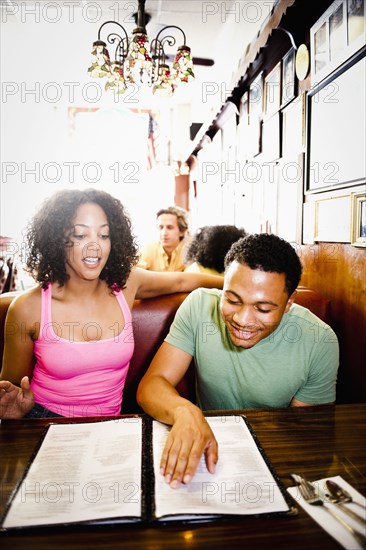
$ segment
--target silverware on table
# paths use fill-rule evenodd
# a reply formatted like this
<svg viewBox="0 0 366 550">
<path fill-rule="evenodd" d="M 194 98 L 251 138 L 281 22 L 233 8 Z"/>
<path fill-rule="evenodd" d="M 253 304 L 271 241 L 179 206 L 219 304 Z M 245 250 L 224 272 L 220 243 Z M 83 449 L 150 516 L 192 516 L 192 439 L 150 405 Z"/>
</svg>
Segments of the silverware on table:
<svg viewBox="0 0 366 550">
<path fill-rule="evenodd" d="M 296 474 L 291 474 L 292 478 L 298 486 L 301 495 L 308 504 L 313 505 L 317 505 L 321 506 L 330 514 L 344 527 L 348 530 L 359 543 L 363 548 L 366 548 L 366 536 L 361 533 L 350 525 L 338 514 L 330 507 L 326 504 L 322 498 L 320 498 L 314 486 L 303 477 Z"/>
<path fill-rule="evenodd" d="M 325 484 L 330 494 L 331 499 L 333 499 L 332 502 L 341 503 L 351 503 L 355 504 L 363 509 L 364 513 L 364 518 L 362 518 L 356 514 L 363 522 L 366 526 L 366 507 L 362 504 L 354 500 L 350 494 L 343 488 L 339 484 L 334 481 L 329 479 Z"/>
</svg>

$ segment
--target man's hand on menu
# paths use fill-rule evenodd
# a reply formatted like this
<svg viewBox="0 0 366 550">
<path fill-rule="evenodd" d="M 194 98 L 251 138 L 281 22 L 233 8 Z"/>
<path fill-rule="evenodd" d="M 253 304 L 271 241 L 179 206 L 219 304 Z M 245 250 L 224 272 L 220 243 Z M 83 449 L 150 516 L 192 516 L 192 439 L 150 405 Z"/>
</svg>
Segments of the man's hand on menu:
<svg viewBox="0 0 366 550">
<path fill-rule="evenodd" d="M 182 483 L 189 483 L 195 474 L 203 453 L 205 454 L 206 467 L 210 473 L 214 473 L 216 464 L 218 459 L 218 444 L 210 427 L 202 413 L 197 407 L 188 408 L 182 405 L 175 412 L 175 420 L 169 433 L 160 464 L 160 473 L 165 476 L 165 480 L 172 488 L 176 488 Z"/>
<path fill-rule="evenodd" d="M 34 395 L 30 387 L 29 377 L 25 376 L 21 381 L 20 387 L 8 381 L 0 381 L 0 418 L 5 419 L 19 419 L 26 415 L 32 408 L 34 404 Z"/>
</svg>

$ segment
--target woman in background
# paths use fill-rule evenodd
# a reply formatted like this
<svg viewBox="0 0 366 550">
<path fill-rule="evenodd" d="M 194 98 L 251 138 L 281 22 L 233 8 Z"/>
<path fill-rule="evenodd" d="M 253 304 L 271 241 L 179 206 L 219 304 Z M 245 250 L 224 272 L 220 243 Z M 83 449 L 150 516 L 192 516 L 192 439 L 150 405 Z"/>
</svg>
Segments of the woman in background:
<svg viewBox="0 0 366 550">
<path fill-rule="evenodd" d="M 0 374 L 0 418 L 72 416 L 116 415 L 120 412 L 124 385 L 134 347 L 131 313 L 135 298 L 140 299 L 182 291 L 188 292 L 200 286 L 223 288 L 221 278 L 190 273 L 157 273 L 137 268 L 138 251 L 131 230 L 131 224 L 120 201 L 102 190 L 61 190 L 45 202 L 30 224 L 26 236 L 27 246 L 27 268 L 38 284 L 17 297 L 9 307 L 5 327 L 5 341 L 2 370 Z"/>
<path fill-rule="evenodd" d="M 224 260 L 226 255 L 232 244 L 242 237 L 246 236 L 245 230 L 232 225 L 215 225 L 211 226 L 205 226 L 199 229 L 195 235 L 187 250 L 185 262 L 188 266 L 184 272 L 203 273 L 217 275 L 224 275 Z"/>
</svg>

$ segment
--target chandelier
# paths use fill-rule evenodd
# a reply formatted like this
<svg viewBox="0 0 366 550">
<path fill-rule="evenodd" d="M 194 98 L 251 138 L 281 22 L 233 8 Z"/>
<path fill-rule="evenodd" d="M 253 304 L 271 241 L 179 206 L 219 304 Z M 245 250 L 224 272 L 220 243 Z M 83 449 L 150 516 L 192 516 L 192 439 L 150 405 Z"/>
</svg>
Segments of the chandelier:
<svg viewBox="0 0 366 550">
<path fill-rule="evenodd" d="M 188 83 L 194 79 L 193 65 L 190 48 L 186 44 L 186 37 L 184 32 L 180 27 L 173 25 L 166 26 L 160 30 L 150 44 L 145 25 L 148 20 L 145 11 L 146 0 L 138 0 L 137 25 L 130 38 L 124 27 L 116 21 L 107 21 L 100 26 L 98 33 L 98 40 L 93 43 L 91 67 L 87 70 L 91 77 L 107 79 L 105 88 L 121 95 L 126 91 L 128 84 L 151 86 L 154 94 L 167 97 L 172 95 L 176 87 L 182 83 Z M 176 38 L 170 32 L 174 29 L 175 35 L 178 30 L 183 36 L 183 45 L 179 46 L 171 69 L 166 61 L 165 47 L 176 45 Z M 106 42 L 101 40 L 102 32 L 106 32 L 105 27 L 111 28 L 113 24 L 119 32 L 110 32 L 106 38 Z M 107 43 L 115 46 L 114 59 L 112 59 L 107 48 Z"/>
</svg>

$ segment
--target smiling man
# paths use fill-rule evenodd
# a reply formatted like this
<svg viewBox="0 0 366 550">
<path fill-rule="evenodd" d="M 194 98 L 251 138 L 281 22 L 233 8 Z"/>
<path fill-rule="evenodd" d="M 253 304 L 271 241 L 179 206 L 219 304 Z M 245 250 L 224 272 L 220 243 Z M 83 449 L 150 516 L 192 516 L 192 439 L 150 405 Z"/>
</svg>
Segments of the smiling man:
<svg viewBox="0 0 366 550">
<path fill-rule="evenodd" d="M 147 413 L 172 426 L 162 458 L 161 470 L 167 481 L 174 487 L 190 481 L 204 451 L 208 470 L 213 473 L 217 459 L 217 444 L 201 410 L 218 410 L 318 405 L 334 402 L 339 357 L 338 340 L 332 329 L 307 309 L 292 302 L 302 273 L 300 260 L 291 244 L 274 235 L 258 234 L 242 238 L 232 246 L 225 259 L 225 274 L 223 291 L 199 289 L 190 294 L 179 309 L 166 340 L 158 351 L 138 390 L 138 400 Z M 180 396 L 175 388 L 189 367 L 193 356 L 195 361 L 198 407 Z"/>
</svg>

